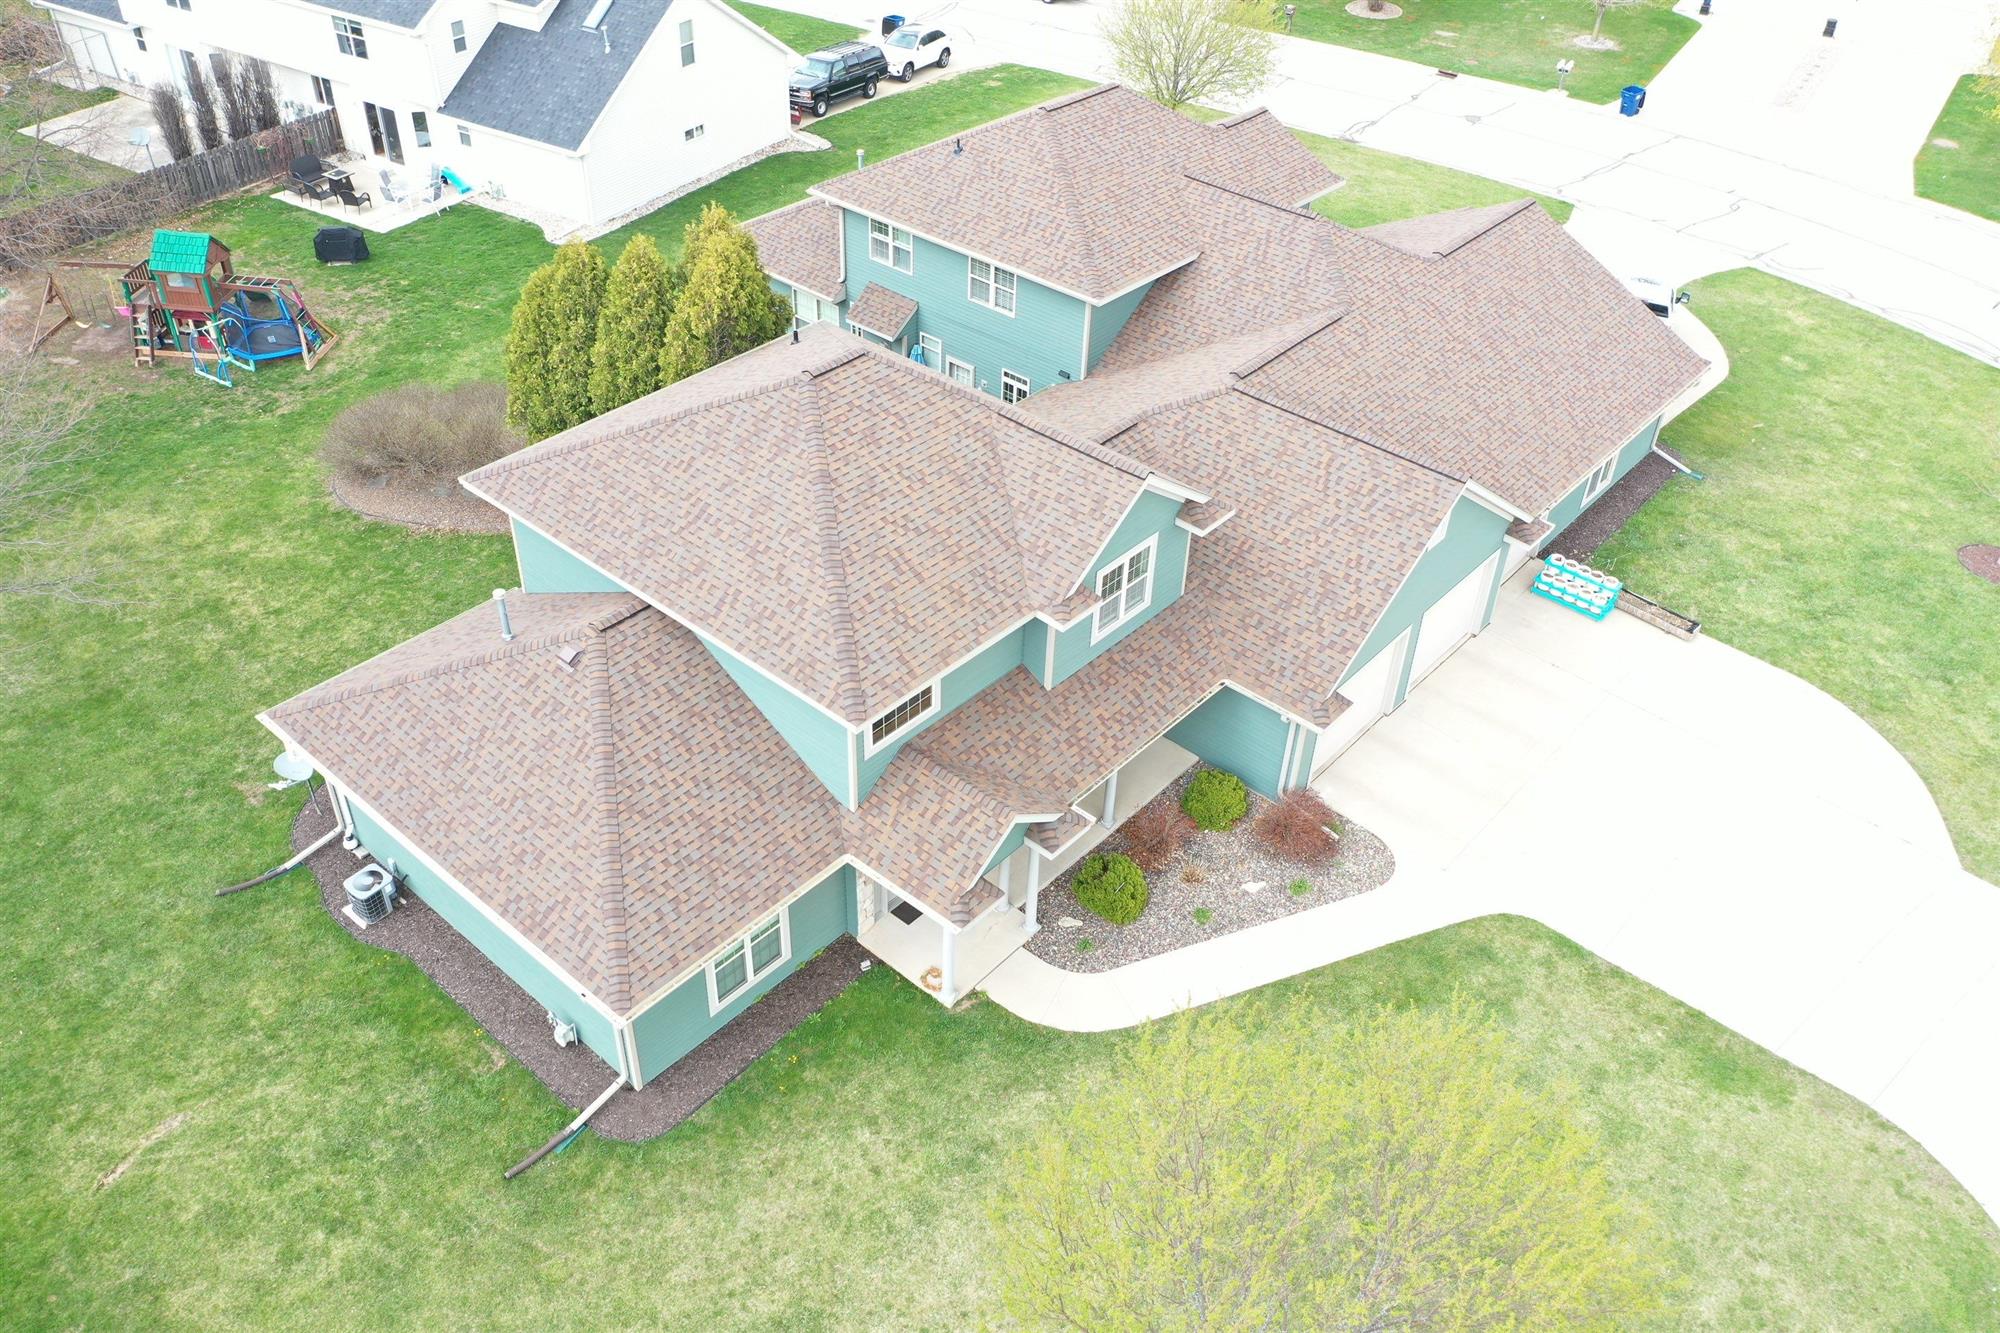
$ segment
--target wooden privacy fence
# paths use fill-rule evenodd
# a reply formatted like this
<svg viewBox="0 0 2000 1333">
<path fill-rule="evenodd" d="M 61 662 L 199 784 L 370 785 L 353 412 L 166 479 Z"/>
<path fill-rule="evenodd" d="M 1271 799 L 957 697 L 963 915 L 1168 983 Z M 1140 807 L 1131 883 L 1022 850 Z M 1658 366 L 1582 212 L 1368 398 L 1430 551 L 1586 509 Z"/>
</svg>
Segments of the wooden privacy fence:
<svg viewBox="0 0 2000 1333">
<path fill-rule="evenodd" d="M 66 252 L 125 231 L 151 226 L 200 204 L 287 174 L 293 158 L 308 153 L 326 157 L 343 149 L 338 117 L 330 109 L 101 187 L 70 195 L 0 220 L 0 268 L 36 268 Z"/>
</svg>

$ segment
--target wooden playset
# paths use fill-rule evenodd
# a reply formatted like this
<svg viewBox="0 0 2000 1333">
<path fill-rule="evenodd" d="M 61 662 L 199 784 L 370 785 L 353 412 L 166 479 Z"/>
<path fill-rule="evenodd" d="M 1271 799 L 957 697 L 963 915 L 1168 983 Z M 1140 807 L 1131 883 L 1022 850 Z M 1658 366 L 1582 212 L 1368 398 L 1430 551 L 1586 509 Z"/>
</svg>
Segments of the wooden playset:
<svg viewBox="0 0 2000 1333">
<path fill-rule="evenodd" d="M 264 362 L 298 356 L 309 370 L 337 338 L 311 311 L 290 279 L 236 274 L 227 247 L 207 233 L 156 230 L 149 258 L 136 264 L 98 261 L 64 261 L 47 275 L 42 314 L 55 305 L 63 314 L 44 331 L 38 322 L 30 348 L 36 350 L 67 325 L 82 322 L 60 276 L 65 273 L 108 271 L 116 274 L 115 315 L 129 324 L 135 364 L 152 367 L 163 361 L 187 361 L 198 375 L 227 387 L 233 383 L 232 368 L 254 371 Z"/>
</svg>

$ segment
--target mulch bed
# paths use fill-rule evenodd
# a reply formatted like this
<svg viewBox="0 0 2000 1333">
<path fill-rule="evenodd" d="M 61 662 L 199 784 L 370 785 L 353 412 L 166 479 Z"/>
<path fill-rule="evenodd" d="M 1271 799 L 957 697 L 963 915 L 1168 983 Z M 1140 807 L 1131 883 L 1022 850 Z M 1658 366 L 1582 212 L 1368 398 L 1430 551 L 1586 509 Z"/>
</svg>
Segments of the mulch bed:
<svg viewBox="0 0 2000 1333">
<path fill-rule="evenodd" d="M 1549 539 L 1539 554 L 1545 556 L 1553 552 L 1587 564 L 1598 548 L 1607 541 L 1649 500 L 1679 473 L 1665 460 L 1650 451 L 1633 469 L 1600 496 L 1567 527 Z"/>
<path fill-rule="evenodd" d="M 1171 863 L 1147 877 L 1151 901 L 1139 920 L 1123 928 L 1104 921 L 1079 903 L 1071 885 L 1080 862 L 1041 890 L 1038 915 L 1043 927 L 1026 945 L 1030 953 L 1064 970 L 1083 973 L 1100 972 L 1372 890 L 1387 882 L 1394 873 L 1394 857 L 1382 840 L 1344 817 L 1338 855 L 1320 866 L 1309 866 L 1274 856 L 1252 830 L 1255 818 L 1272 803 L 1252 791 L 1248 815 L 1231 831 L 1194 833 Z M 1194 765 L 1154 800 L 1178 805 L 1187 782 L 1205 766 Z M 1115 830 L 1093 853 L 1124 850 L 1123 836 Z M 1302 877 L 1313 884 L 1312 892 L 1295 896 L 1288 885 Z M 1194 919 L 1197 907 L 1211 913 L 1205 924 Z M 1262 888 L 1246 892 L 1245 884 L 1262 884 Z"/>
<path fill-rule="evenodd" d="M 509 533 L 510 523 L 504 513 L 462 490 L 455 481 L 438 485 L 401 483 L 380 479 L 350 477 L 336 473 L 329 478 L 329 487 L 338 504 L 364 517 L 420 531 L 490 534 Z"/>
<path fill-rule="evenodd" d="M 415 895 L 402 893 L 390 915 L 363 932 L 346 916 L 343 880 L 362 865 L 336 841 L 306 862 L 318 881 L 322 906 L 341 928 L 358 940 L 409 958 L 563 1103 L 579 1111 L 616 1079 L 616 1072 L 581 1042 L 562 1048 L 554 1043 L 545 1009 Z M 591 1130 L 616 1141 L 639 1142 L 665 1134 L 690 1116 L 782 1038 L 829 1003 L 859 976 L 872 959 L 851 937 L 842 937 L 753 1004 L 733 1021 L 639 1091 L 626 1090 L 613 1097 L 591 1122 Z M 304 807 L 292 830 L 293 848 L 302 848 L 334 826 L 327 794 Z"/>
<path fill-rule="evenodd" d="M 1957 555 L 1960 562 L 1965 569 L 1990 583 L 2000 584 L 2000 546 L 1984 544 L 1969 544 L 1958 549 Z"/>
</svg>

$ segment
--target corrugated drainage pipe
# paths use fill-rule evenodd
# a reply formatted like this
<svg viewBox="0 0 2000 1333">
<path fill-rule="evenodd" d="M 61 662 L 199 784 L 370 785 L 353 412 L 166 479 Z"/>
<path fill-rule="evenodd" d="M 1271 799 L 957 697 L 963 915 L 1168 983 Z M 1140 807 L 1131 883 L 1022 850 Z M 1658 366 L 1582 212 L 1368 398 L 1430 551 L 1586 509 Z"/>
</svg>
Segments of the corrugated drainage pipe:
<svg viewBox="0 0 2000 1333">
<path fill-rule="evenodd" d="M 567 1126 L 527 1157 L 504 1173 L 504 1178 L 510 1180 L 527 1171 L 583 1130 L 589 1120 L 626 1084 L 623 1074 L 607 1088 Z"/>
<path fill-rule="evenodd" d="M 215 896 L 226 896 L 249 889 L 278 878 L 296 868 L 340 835 L 341 829 L 337 826 L 277 867 L 253 879 L 218 890 Z"/>
</svg>

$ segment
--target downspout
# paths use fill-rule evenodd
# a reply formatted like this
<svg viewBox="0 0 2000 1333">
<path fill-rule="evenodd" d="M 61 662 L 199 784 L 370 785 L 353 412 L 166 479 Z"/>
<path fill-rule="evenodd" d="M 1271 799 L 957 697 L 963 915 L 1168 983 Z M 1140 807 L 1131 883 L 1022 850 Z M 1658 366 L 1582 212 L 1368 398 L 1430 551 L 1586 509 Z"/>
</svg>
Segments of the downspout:
<svg viewBox="0 0 2000 1333">
<path fill-rule="evenodd" d="M 1649 446 L 1649 452 L 1658 456 L 1669 463 L 1672 467 L 1696 480 L 1705 480 L 1704 474 L 1695 471 L 1660 448 L 1656 437 L 1655 441 Z"/>
<path fill-rule="evenodd" d="M 589 1120 L 626 1084 L 626 1077 L 622 1072 L 618 1079 L 608 1087 L 571 1122 L 543 1145 L 504 1173 L 504 1179 L 511 1180 L 528 1170 L 552 1153 L 559 1150 L 584 1130 Z"/>
</svg>

